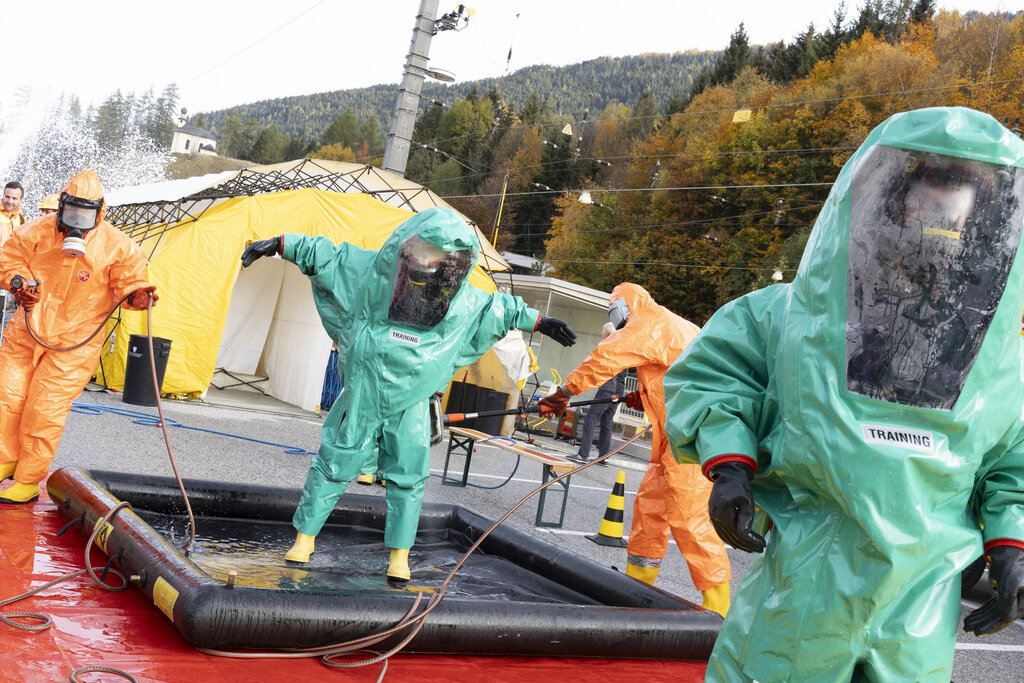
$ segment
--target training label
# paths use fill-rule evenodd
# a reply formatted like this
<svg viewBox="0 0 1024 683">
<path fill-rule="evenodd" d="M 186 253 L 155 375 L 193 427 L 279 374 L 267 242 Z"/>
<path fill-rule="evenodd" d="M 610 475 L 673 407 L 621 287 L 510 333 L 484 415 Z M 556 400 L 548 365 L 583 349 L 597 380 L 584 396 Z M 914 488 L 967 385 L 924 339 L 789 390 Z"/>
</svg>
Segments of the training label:
<svg viewBox="0 0 1024 683">
<path fill-rule="evenodd" d="M 180 593 L 174 588 L 162 577 L 158 577 L 154 585 L 153 594 L 153 600 L 155 605 L 173 622 L 173 608 Z"/>
<path fill-rule="evenodd" d="M 882 444 L 928 453 L 935 453 L 935 438 L 932 432 L 883 425 L 861 424 L 865 443 Z"/>
<path fill-rule="evenodd" d="M 390 336 L 392 340 L 399 341 L 408 344 L 415 345 L 419 345 L 421 340 L 419 336 L 412 335 L 407 333 L 392 329 L 390 332 Z"/>
</svg>

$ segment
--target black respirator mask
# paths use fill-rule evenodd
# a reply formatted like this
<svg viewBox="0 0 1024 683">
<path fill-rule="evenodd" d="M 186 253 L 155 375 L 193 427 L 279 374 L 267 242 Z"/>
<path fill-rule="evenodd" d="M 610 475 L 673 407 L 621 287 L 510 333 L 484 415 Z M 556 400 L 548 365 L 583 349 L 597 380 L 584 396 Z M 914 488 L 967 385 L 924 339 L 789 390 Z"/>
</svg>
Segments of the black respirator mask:
<svg viewBox="0 0 1024 683">
<path fill-rule="evenodd" d="M 61 195 L 56 216 L 57 228 L 65 237 L 62 247 L 65 254 L 74 257 L 85 256 L 85 234 L 96 227 L 99 221 L 99 214 L 103 206 L 103 199 L 91 200 L 72 196 L 65 192 Z"/>
</svg>

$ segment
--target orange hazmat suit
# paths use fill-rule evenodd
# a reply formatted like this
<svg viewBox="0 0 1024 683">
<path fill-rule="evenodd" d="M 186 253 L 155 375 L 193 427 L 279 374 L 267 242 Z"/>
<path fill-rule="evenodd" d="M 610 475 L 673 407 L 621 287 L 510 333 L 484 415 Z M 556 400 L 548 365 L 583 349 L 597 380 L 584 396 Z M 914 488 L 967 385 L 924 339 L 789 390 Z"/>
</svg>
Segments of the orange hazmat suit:
<svg viewBox="0 0 1024 683">
<path fill-rule="evenodd" d="M 23 215 L 18 211 L 10 212 L 0 209 L 0 246 L 2 246 L 10 237 L 16 229 L 25 223 Z"/>
<path fill-rule="evenodd" d="M 73 346 L 87 337 L 99 326 L 119 298 L 147 286 L 145 254 L 129 237 L 104 220 L 105 202 L 98 214 L 97 226 L 84 233 L 85 255 L 81 257 L 67 256 L 61 247 L 65 237 L 58 229 L 57 214 L 45 215 L 15 232 L 0 250 L 0 281 L 6 288 L 14 275 L 40 282 L 37 292 L 41 300 L 30 311 L 31 326 L 39 338 L 54 347 Z M 14 463 L 13 476 L 17 483 L 33 485 L 45 478 L 58 446 L 68 412 L 95 369 L 104 338 L 101 333 L 76 350 L 54 351 L 39 344 L 28 331 L 23 312 L 19 310 L 6 332 L 0 354 L 0 468 L 8 477 Z M 76 175 L 64 190 L 69 196 L 102 201 L 103 192 L 100 180 L 93 171 L 84 171 Z M 132 296 L 123 306 L 129 309 L 136 298 Z"/>
<path fill-rule="evenodd" d="M 653 424 L 651 461 L 635 498 L 628 545 L 629 563 L 640 567 L 656 569 L 667 551 L 670 531 L 687 563 L 694 586 L 702 592 L 731 580 L 731 569 L 724 546 L 710 522 L 707 506 L 712 484 L 702 474 L 699 466 L 679 464 L 671 454 L 664 429 L 666 414 L 663 386 L 664 373 L 699 331 L 698 327 L 656 303 L 644 287 L 631 283 L 621 283 L 612 290 L 610 301 L 624 300 L 631 312 L 625 326 L 604 339 L 565 380 L 565 387 L 573 396 L 596 387 L 626 368 L 636 367 L 644 411 Z"/>
</svg>

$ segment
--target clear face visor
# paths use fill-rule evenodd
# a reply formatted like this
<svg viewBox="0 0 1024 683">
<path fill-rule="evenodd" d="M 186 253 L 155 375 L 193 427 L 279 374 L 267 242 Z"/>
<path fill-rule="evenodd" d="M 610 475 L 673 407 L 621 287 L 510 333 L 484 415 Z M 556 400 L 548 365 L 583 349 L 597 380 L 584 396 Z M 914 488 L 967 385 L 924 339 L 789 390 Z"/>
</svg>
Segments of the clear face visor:
<svg viewBox="0 0 1024 683">
<path fill-rule="evenodd" d="M 59 201 L 57 221 L 59 225 L 66 230 L 76 230 L 84 232 L 95 228 L 98 223 L 99 213 L 102 207 L 102 200 L 85 200 L 65 195 Z"/>
<path fill-rule="evenodd" d="M 404 242 L 400 251 L 400 268 L 404 268 L 416 281 L 412 284 L 423 285 L 436 274 L 439 267 L 447 258 L 449 253 L 424 241 L 415 234 Z"/>
<path fill-rule="evenodd" d="M 446 251 L 426 242 L 417 235 L 411 235 L 400 246 L 388 318 L 390 322 L 425 330 L 431 329 L 443 319 L 475 261 L 476 253 L 473 249 Z"/>
<path fill-rule="evenodd" d="M 611 322 L 615 327 L 616 330 L 621 329 L 626 323 L 630 315 L 629 309 L 624 299 L 617 299 L 609 305 L 608 314 Z"/>
<path fill-rule="evenodd" d="M 854 393 L 903 405 L 950 410 L 959 396 L 1002 296 L 1021 236 L 1022 211 L 1018 197 L 1024 183 L 1020 169 L 942 155 L 912 151 L 878 145 L 861 158 L 852 178 L 847 281 L 847 389 Z"/>
</svg>

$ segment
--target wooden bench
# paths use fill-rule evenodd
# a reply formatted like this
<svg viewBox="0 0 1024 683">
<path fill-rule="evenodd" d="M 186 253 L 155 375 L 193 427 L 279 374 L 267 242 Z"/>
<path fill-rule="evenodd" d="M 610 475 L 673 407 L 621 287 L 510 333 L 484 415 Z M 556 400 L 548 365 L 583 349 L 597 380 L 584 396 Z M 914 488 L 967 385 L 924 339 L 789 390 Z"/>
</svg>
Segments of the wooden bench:
<svg viewBox="0 0 1024 683">
<path fill-rule="evenodd" d="M 538 450 L 502 437 L 496 438 L 478 430 L 459 427 L 448 427 L 450 435 L 442 481 L 442 485 L 463 487 L 467 485 L 471 460 L 476 442 L 488 439 L 487 445 L 539 462 L 543 465 L 542 476 L 542 483 L 546 483 L 561 474 L 574 470 L 577 466 L 560 456 Z M 560 528 L 563 523 L 567 503 L 570 478 L 566 477 L 560 481 L 562 497 L 560 514 L 557 522 L 544 521 L 543 514 L 548 488 L 540 490 L 535 524 L 539 527 Z M 450 460 L 453 453 L 464 456 L 464 465 L 461 479 L 449 479 L 448 474 Z"/>
</svg>

